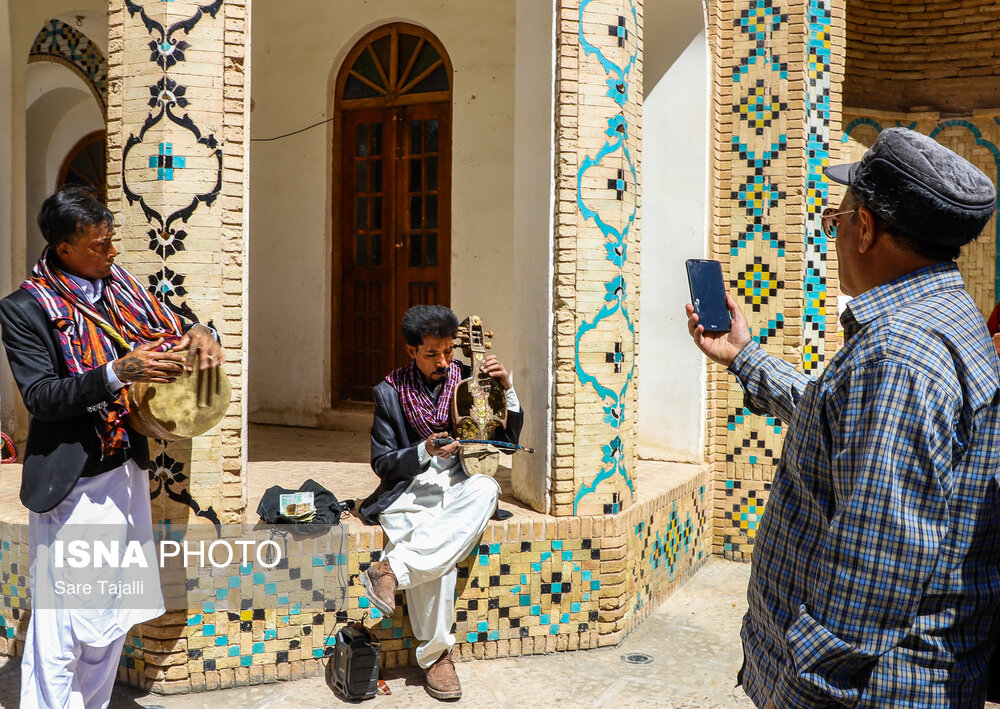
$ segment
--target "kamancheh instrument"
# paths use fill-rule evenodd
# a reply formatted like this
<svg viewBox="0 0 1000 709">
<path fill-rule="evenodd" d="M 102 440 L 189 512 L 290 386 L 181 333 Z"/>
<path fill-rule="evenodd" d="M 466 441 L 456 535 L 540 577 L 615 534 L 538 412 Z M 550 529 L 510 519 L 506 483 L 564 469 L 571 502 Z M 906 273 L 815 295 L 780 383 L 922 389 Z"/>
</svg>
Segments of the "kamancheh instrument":
<svg viewBox="0 0 1000 709">
<path fill-rule="evenodd" d="M 468 475 L 481 474 L 495 476 L 499 463 L 500 448 L 508 451 L 529 450 L 515 444 L 492 440 L 498 428 L 506 427 L 507 417 L 507 399 L 502 384 L 481 370 L 481 366 L 491 345 L 486 339 L 493 337 L 493 333 L 484 330 L 481 318 L 476 315 L 471 315 L 459 325 L 458 340 L 464 356 L 470 358 L 472 369 L 470 377 L 460 382 L 456 388 L 452 403 L 452 420 L 455 437 L 463 444 L 458 454 Z"/>
</svg>

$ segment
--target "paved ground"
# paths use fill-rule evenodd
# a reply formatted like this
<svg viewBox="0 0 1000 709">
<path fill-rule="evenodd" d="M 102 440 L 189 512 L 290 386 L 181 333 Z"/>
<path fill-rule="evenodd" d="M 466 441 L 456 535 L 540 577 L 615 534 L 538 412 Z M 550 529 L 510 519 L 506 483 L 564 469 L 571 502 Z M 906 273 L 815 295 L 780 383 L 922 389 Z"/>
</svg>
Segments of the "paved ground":
<svg viewBox="0 0 1000 709">
<path fill-rule="evenodd" d="M 745 595 L 749 566 L 713 558 L 617 647 L 539 656 L 468 662 L 456 665 L 465 690 L 460 705 L 506 709 L 530 709 L 560 706 L 627 709 L 719 709 L 753 707 L 742 691 L 732 686 L 742 658 L 738 635 L 739 623 L 746 606 Z M 336 696 L 320 677 L 298 681 L 169 697 L 139 693 L 124 687 L 117 688 L 110 709 L 201 709 L 207 705 L 217 709 L 299 709 L 353 704 Z M 439 707 L 443 704 L 429 697 L 422 687 L 422 675 L 414 669 L 386 673 L 392 696 L 380 696 L 363 705 L 377 709 Z M 0 669 L 0 706 L 16 708 L 19 680 L 16 662 Z M 655 658 L 651 665 L 632 665 L 620 661 L 622 654 L 643 652 Z"/>
</svg>

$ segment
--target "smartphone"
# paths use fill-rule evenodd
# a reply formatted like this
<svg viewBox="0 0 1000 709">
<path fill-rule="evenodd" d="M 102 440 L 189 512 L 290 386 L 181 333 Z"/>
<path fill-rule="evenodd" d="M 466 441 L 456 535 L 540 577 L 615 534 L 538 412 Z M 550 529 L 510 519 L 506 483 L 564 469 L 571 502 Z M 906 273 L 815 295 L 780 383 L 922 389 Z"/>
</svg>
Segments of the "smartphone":
<svg viewBox="0 0 1000 709">
<path fill-rule="evenodd" d="M 731 328 L 731 320 L 726 301 L 726 293 L 720 261 L 703 259 L 688 259 L 686 264 L 691 300 L 700 322 L 706 332 L 728 332 Z"/>
</svg>

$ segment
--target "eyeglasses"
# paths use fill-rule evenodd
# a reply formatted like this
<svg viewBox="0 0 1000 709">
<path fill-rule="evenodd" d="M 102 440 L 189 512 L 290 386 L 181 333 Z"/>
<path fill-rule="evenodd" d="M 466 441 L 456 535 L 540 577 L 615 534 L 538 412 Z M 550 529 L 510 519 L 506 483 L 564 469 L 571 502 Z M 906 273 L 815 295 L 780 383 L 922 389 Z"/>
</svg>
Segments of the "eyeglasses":
<svg viewBox="0 0 1000 709">
<path fill-rule="evenodd" d="M 842 216 L 852 214 L 858 211 L 858 209 L 836 212 L 831 211 L 833 208 L 826 208 L 822 214 L 822 227 L 827 236 L 831 238 L 836 238 L 837 224 L 836 218 Z"/>
</svg>

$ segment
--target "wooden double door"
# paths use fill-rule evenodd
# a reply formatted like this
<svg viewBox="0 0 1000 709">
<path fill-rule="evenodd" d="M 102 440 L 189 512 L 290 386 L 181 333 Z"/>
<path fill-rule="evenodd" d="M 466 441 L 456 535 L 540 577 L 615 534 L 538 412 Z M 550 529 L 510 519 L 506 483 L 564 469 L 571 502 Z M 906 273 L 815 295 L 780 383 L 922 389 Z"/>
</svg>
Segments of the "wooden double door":
<svg viewBox="0 0 1000 709">
<path fill-rule="evenodd" d="M 413 304 L 447 304 L 450 299 L 450 163 L 451 145 L 450 102 L 350 110 L 344 113 L 341 126 L 340 223 L 340 262 L 342 266 L 341 313 L 341 398 L 352 400 L 371 400 L 371 388 L 393 369 L 407 361 L 400 325 L 402 314 Z"/>
</svg>

